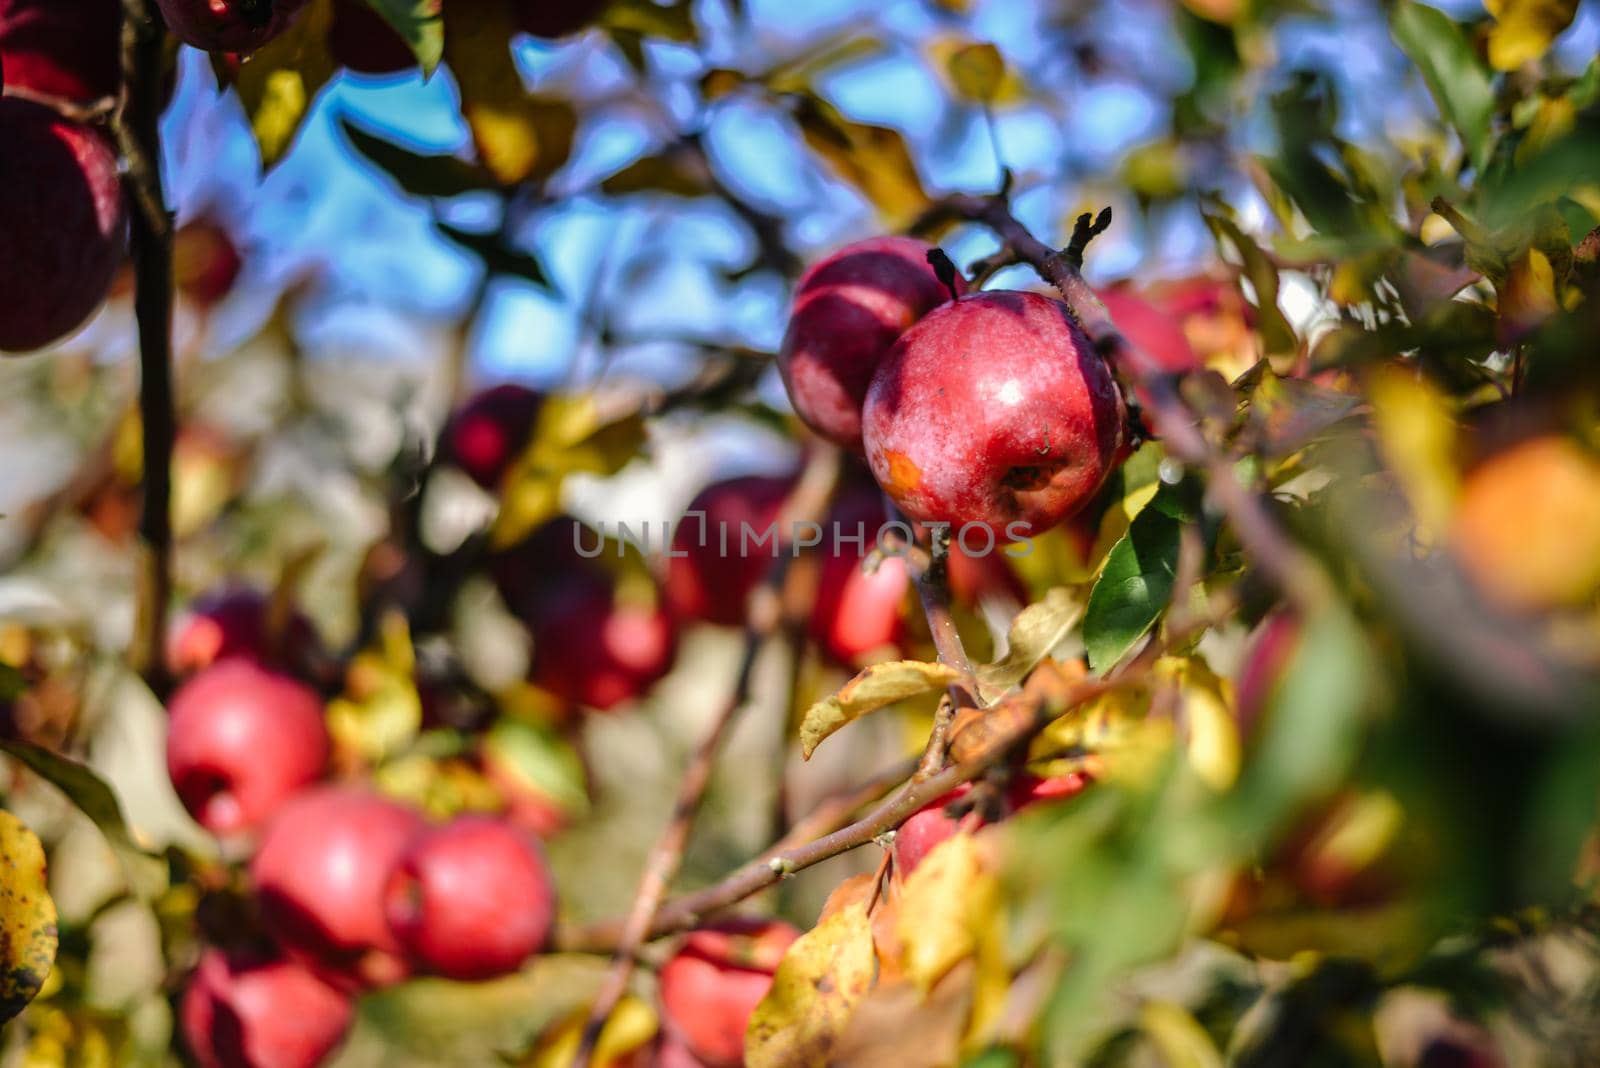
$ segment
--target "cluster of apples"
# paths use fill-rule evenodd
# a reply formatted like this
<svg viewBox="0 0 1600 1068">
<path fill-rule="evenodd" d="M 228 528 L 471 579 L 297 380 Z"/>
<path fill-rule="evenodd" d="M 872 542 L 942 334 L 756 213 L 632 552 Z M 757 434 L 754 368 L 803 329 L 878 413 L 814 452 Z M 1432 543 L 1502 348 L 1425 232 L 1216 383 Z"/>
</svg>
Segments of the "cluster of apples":
<svg viewBox="0 0 1600 1068">
<path fill-rule="evenodd" d="M 471 814 L 433 825 L 418 810 L 360 786 L 325 781 L 332 748 L 319 693 L 290 672 L 314 634 L 303 619 L 272 628 L 264 597 L 231 590 L 197 607 L 177 632 L 168 656 L 189 675 L 170 699 L 166 765 L 178 796 L 197 822 L 227 843 L 252 850 L 247 872 L 267 943 L 206 948 L 182 998 L 181 1021 L 187 1044 L 199 1064 L 312 1068 L 339 1043 L 351 1022 L 353 996 L 423 973 L 477 981 L 512 972 L 545 944 L 554 912 L 553 887 L 538 840 L 507 818 Z"/>
</svg>

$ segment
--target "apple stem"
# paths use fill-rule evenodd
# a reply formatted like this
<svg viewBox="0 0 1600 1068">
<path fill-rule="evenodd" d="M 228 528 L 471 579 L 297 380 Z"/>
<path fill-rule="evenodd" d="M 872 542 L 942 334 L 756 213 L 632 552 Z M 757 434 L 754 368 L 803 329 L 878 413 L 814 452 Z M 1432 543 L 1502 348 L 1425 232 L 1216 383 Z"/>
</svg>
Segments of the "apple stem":
<svg viewBox="0 0 1600 1068">
<path fill-rule="evenodd" d="M 172 585 L 171 460 L 177 428 L 172 379 L 172 217 L 164 201 L 160 161 L 159 121 L 162 105 L 162 65 L 165 28 L 151 0 L 124 0 L 121 51 L 123 89 L 112 123 L 125 164 L 124 185 L 133 207 L 131 227 L 135 269 L 135 303 L 140 351 L 140 402 L 144 489 L 140 528 L 147 553 L 140 591 L 141 610 L 132 652 L 133 661 L 159 697 L 164 695 L 168 682 L 163 651 Z"/>
</svg>

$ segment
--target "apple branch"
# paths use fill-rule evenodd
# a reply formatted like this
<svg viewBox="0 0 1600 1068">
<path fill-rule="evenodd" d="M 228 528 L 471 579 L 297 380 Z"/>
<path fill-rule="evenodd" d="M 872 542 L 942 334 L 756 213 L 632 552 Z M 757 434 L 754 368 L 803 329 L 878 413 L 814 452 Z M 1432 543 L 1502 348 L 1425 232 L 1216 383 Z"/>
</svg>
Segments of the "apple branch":
<svg viewBox="0 0 1600 1068">
<path fill-rule="evenodd" d="M 1270 513 L 1262 496 L 1239 480 L 1234 460 L 1207 440 L 1199 428 L 1199 419 L 1180 395 L 1177 376 L 1144 370 L 1156 366 L 1119 332 L 1105 307 L 1080 272 L 1086 245 L 1111 224 L 1109 207 L 1095 217 L 1079 216 L 1069 247 L 1058 251 L 1041 242 L 1013 214 L 1005 197 L 953 194 L 936 203 L 912 229 L 922 230 L 955 220 L 975 221 L 991 229 L 1018 259 L 1029 264 L 1058 291 L 1085 333 L 1121 376 L 1133 379 L 1144 395 L 1144 405 L 1169 455 L 1205 474 L 1213 498 L 1230 520 L 1235 532 L 1256 563 L 1286 597 L 1303 609 L 1315 609 L 1332 595 L 1322 569 L 1293 542 Z"/>
<path fill-rule="evenodd" d="M 756 660 L 767 641 L 784 623 L 782 591 L 795 553 L 781 553 L 761 585 L 751 595 L 747 610 L 742 654 L 733 691 L 693 753 L 680 784 L 670 820 L 648 855 L 634 902 L 622 924 L 610 968 L 594 1001 L 572 1068 L 588 1068 L 602 1028 L 626 992 L 640 948 L 657 925 L 660 907 L 679 869 L 696 814 L 708 786 L 717 753 L 739 714 L 749 702 Z M 840 454 L 830 446 L 816 449 L 778 517 L 779 529 L 790 529 L 799 522 L 819 522 L 832 498 L 840 467 Z"/>
<path fill-rule="evenodd" d="M 133 208 L 131 229 L 135 271 L 135 303 L 140 349 L 140 401 L 144 490 L 140 527 L 147 556 L 140 592 L 141 613 L 132 653 L 134 662 L 159 695 L 166 684 L 163 650 L 171 588 L 171 460 L 176 432 L 171 360 L 172 262 L 172 220 L 162 190 L 159 125 L 162 102 L 162 57 L 165 28 L 152 0 L 124 0 L 121 51 L 123 91 L 112 123 L 126 167 L 124 185 Z"/>
</svg>

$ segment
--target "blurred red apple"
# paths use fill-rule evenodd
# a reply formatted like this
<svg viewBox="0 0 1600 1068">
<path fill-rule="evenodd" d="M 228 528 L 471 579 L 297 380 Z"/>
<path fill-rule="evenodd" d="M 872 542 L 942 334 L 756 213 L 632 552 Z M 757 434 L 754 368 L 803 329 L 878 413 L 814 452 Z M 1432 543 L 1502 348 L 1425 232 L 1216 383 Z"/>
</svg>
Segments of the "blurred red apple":
<svg viewBox="0 0 1600 1068">
<path fill-rule="evenodd" d="M 674 615 L 681 620 L 740 626 L 745 620 L 748 598 L 769 572 L 778 553 L 789 550 L 789 532 L 777 529 L 780 512 L 795 482 L 783 477 L 747 476 L 716 483 L 700 491 L 675 530 L 665 583 L 666 603 Z"/>
<path fill-rule="evenodd" d="M 711 1068 L 732 1068 L 743 1063 L 744 1037 L 752 1012 L 771 986 L 772 976 L 787 949 L 801 933 L 787 924 L 771 920 L 733 919 L 709 925 L 691 933 L 659 972 L 659 989 L 664 1025 L 669 1035 L 681 1041 L 690 1053 Z"/>
<path fill-rule="evenodd" d="M 441 453 L 486 490 L 496 490 L 507 472 L 528 444 L 542 403 L 540 394 L 524 386 L 507 383 L 484 390 L 473 396 L 453 414 L 442 433 Z"/>
<path fill-rule="evenodd" d="M 201 825 L 215 834 L 226 835 L 256 828 L 287 798 L 321 775 L 329 758 L 330 740 L 324 723 L 322 702 L 314 691 L 293 679 L 243 659 L 220 660 L 181 686 L 168 701 L 169 714 L 166 757 L 170 778 L 184 806 Z"/>
<path fill-rule="evenodd" d="M 202 307 L 210 307 L 225 297 L 232 289 L 242 267 L 242 258 L 238 247 L 228 230 L 210 216 L 201 216 L 179 227 L 173 238 L 173 279 L 177 290 Z"/>
<path fill-rule="evenodd" d="M 283 32 L 305 4 L 306 0 L 156 0 L 168 27 L 181 42 L 205 51 L 247 55 Z"/>
<path fill-rule="evenodd" d="M 167 647 L 168 668 L 179 675 L 197 671 L 226 658 L 248 658 L 270 666 L 296 665 L 313 650 L 317 639 L 309 618 L 292 609 L 279 634 L 272 633 L 272 599 L 260 591 L 238 585 L 216 589 L 197 599 L 175 623 Z"/>
<path fill-rule="evenodd" d="M 183 994 L 179 1011 L 179 1024 L 189 1050 L 200 1068 L 317 1068 L 339 1044 L 352 1023 L 353 1011 L 349 998 L 294 961 L 229 957 L 217 949 L 206 949 Z"/>
</svg>

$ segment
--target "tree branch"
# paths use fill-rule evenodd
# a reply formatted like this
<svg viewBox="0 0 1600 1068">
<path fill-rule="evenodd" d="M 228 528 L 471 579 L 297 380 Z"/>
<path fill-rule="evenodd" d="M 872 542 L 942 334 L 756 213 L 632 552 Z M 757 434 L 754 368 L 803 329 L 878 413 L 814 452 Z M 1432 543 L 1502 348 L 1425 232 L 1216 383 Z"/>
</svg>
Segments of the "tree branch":
<svg viewBox="0 0 1600 1068">
<path fill-rule="evenodd" d="M 632 906 L 622 926 L 611 967 L 594 1002 L 572 1068 L 587 1068 L 605 1023 L 626 992 L 639 949 L 655 926 L 660 906 L 680 865 L 693 823 L 710 780 L 717 752 L 740 712 L 748 703 L 755 664 L 766 640 L 784 624 L 781 593 L 794 554 L 786 551 L 775 561 L 762 585 L 752 594 L 747 611 L 743 649 L 734 690 L 695 751 L 681 781 L 671 819 L 650 852 Z M 819 522 L 831 499 L 839 473 L 840 455 L 829 446 L 816 450 L 778 518 L 780 531 L 802 521 Z"/>
<path fill-rule="evenodd" d="M 162 190 L 159 124 L 162 102 L 162 64 L 165 29 L 152 0 L 125 0 L 121 47 L 123 91 L 113 124 L 126 167 L 124 186 L 133 209 L 131 231 L 136 283 L 135 303 L 140 349 L 140 407 L 142 434 L 144 494 L 140 526 L 146 557 L 140 591 L 141 612 L 132 652 L 132 660 L 159 696 L 167 686 L 164 646 L 172 585 L 171 460 L 177 428 L 172 382 L 171 312 L 172 308 L 172 220 Z"/>
</svg>

